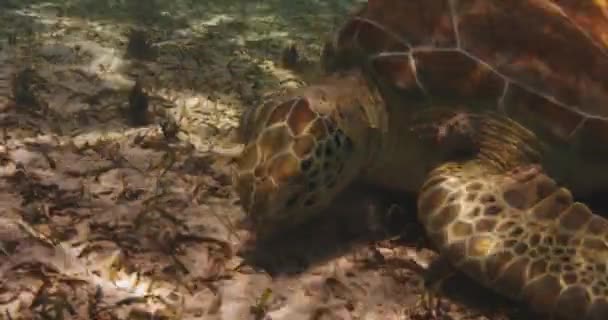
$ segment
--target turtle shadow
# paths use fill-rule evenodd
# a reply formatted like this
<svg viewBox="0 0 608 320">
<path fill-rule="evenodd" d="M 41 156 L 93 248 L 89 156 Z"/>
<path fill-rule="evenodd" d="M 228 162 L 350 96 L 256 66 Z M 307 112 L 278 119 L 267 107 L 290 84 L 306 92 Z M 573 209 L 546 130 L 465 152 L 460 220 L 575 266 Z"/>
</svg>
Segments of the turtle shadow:
<svg viewBox="0 0 608 320">
<path fill-rule="evenodd" d="M 608 190 L 599 190 L 589 195 L 575 199 L 589 206 L 594 213 L 608 219 L 608 201 L 605 199 L 608 194 Z"/>
<path fill-rule="evenodd" d="M 310 268 L 351 252 L 359 248 L 371 245 L 375 242 L 396 237 L 405 230 L 413 246 L 415 239 L 422 237 L 423 231 L 416 220 L 415 211 L 415 202 L 412 195 L 398 196 L 361 184 L 356 184 L 343 192 L 338 196 L 332 205 L 316 218 L 295 228 L 285 229 L 269 238 L 246 244 L 240 254 L 248 265 L 262 269 L 272 275 L 297 275 Z"/>
<path fill-rule="evenodd" d="M 288 229 L 264 241 L 255 243 L 239 253 L 247 265 L 259 270 L 263 270 L 273 277 L 282 276 L 296 277 L 310 270 L 314 267 L 337 258 L 376 247 L 378 243 L 390 241 L 394 246 L 408 247 L 413 250 L 432 249 L 423 228 L 416 216 L 416 194 L 396 194 L 359 184 L 344 191 L 328 209 L 318 218 L 295 229 Z M 447 314 L 456 310 L 466 312 L 473 319 L 530 320 L 539 318 L 524 306 L 499 295 L 484 287 L 462 273 L 456 273 L 442 283 L 440 294 L 441 302 L 440 307 L 445 316 L 434 317 L 420 309 L 410 315 L 410 319 L 453 319 Z M 391 265 L 397 265 L 414 273 L 420 280 L 424 279 L 425 269 L 415 263 L 411 257 L 398 256 L 394 258 L 379 259 L 377 263 L 368 264 L 364 267 L 379 270 L 391 269 Z"/>
</svg>

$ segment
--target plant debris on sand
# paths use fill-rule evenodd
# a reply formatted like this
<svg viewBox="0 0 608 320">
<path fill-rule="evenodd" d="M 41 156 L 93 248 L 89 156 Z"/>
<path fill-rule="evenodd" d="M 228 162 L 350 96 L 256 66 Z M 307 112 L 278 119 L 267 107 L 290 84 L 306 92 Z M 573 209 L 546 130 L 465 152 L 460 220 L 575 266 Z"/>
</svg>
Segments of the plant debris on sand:
<svg viewBox="0 0 608 320">
<path fill-rule="evenodd" d="M 351 190 L 331 209 L 325 220 L 284 236 L 279 242 L 247 246 L 248 235 L 239 222 L 245 217 L 232 190 L 229 155 L 238 152 L 234 142 L 241 112 L 263 100 L 266 92 L 303 84 L 314 75 L 323 40 L 357 1 L 160 1 L 90 1 L 86 0 L 8 1 L 0 5 L 0 319 L 489 319 L 517 319 L 511 305 L 499 299 L 487 299 L 488 293 L 462 278 L 446 284 L 446 297 L 436 313 L 421 307 L 422 275 L 433 253 L 425 246 L 409 201 L 395 205 L 393 199 L 362 187 Z M 456 298 L 466 291 L 463 301 Z"/>
</svg>

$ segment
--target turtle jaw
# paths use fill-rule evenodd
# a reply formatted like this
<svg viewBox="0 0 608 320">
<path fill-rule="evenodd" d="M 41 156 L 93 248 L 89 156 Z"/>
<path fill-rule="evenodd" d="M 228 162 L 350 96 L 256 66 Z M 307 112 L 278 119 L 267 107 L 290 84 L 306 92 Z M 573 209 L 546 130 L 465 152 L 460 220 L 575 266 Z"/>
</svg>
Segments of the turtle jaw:
<svg viewBox="0 0 608 320">
<path fill-rule="evenodd" d="M 313 155 L 303 160 L 295 158 L 292 154 L 274 152 L 270 159 L 251 165 L 244 162 L 249 157 L 247 153 L 260 149 L 256 142 L 246 147 L 241 157 L 237 163 L 237 170 L 234 178 L 237 192 L 244 210 L 258 235 L 263 236 L 275 233 L 281 229 L 298 225 L 317 215 L 328 206 L 336 194 L 350 181 L 345 177 L 337 176 L 338 169 L 345 167 L 346 162 L 332 161 L 327 157 L 317 158 Z M 325 149 L 323 144 L 315 148 Z"/>
<path fill-rule="evenodd" d="M 330 198 L 314 198 L 317 194 L 306 192 L 304 183 L 291 183 L 277 184 L 271 180 L 271 178 L 264 177 L 255 181 L 244 179 L 237 180 L 237 190 L 242 202 L 242 206 L 246 214 L 251 227 L 258 237 L 265 238 L 279 233 L 284 229 L 288 229 L 298 225 L 315 215 L 327 205 Z"/>
<path fill-rule="evenodd" d="M 348 161 L 348 156 L 353 150 L 353 146 L 344 134 L 338 132 L 314 143 L 310 153 L 304 158 L 297 157 L 291 148 L 297 143 L 297 139 L 292 137 L 286 139 L 285 146 L 268 148 L 261 143 L 262 138 L 255 139 L 246 146 L 237 161 L 237 168 L 234 175 L 234 183 L 243 208 L 257 233 L 262 236 L 286 228 L 298 225 L 321 213 L 329 205 L 336 195 L 350 183 L 356 171 L 360 169 L 355 161 Z"/>
<path fill-rule="evenodd" d="M 261 177 L 252 179 L 247 175 L 237 176 L 237 192 L 241 200 L 241 204 L 244 210 L 256 229 L 263 229 L 267 228 L 288 216 L 290 207 L 293 206 L 289 199 L 293 199 L 298 193 L 302 193 L 296 184 L 288 185 L 279 185 L 270 177 Z"/>
</svg>

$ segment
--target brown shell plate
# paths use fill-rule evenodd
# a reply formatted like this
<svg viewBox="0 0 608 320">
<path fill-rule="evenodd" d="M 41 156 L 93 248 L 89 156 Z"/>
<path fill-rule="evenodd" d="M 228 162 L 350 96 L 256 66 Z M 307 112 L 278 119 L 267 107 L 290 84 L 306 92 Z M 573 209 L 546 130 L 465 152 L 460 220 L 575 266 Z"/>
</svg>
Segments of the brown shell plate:
<svg viewBox="0 0 608 320">
<path fill-rule="evenodd" d="M 472 101 L 487 102 L 484 108 L 492 108 L 507 115 L 537 133 L 543 141 L 553 146 L 560 145 L 590 162 L 608 164 L 608 10 L 603 1 L 579 0 L 522 0 L 500 1 L 478 0 L 369 0 L 339 31 L 327 50 L 342 66 L 334 65 L 335 69 L 364 63 L 359 58 L 364 57 L 376 75 L 404 95 L 420 95 L 431 98 L 442 98 L 468 102 Z"/>
</svg>

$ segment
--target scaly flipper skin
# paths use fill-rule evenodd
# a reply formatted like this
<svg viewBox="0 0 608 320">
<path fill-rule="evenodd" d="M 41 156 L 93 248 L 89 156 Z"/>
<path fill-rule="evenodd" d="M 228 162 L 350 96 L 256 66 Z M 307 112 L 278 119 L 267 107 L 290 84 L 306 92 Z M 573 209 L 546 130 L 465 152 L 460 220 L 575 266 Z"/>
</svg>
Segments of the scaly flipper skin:
<svg viewBox="0 0 608 320">
<path fill-rule="evenodd" d="M 533 310 L 545 314 L 551 314 L 557 319 L 575 319 L 596 320 L 605 319 L 608 314 L 608 220 L 592 213 L 588 207 L 573 200 L 571 193 L 566 188 L 561 188 L 536 166 L 522 166 L 507 172 L 496 169 L 492 164 L 479 160 L 472 160 L 463 164 L 449 163 L 441 166 L 433 171 L 421 190 L 418 207 L 418 215 L 434 244 L 439 248 L 440 254 L 459 270 L 499 293 L 516 300 L 525 301 Z"/>
</svg>

